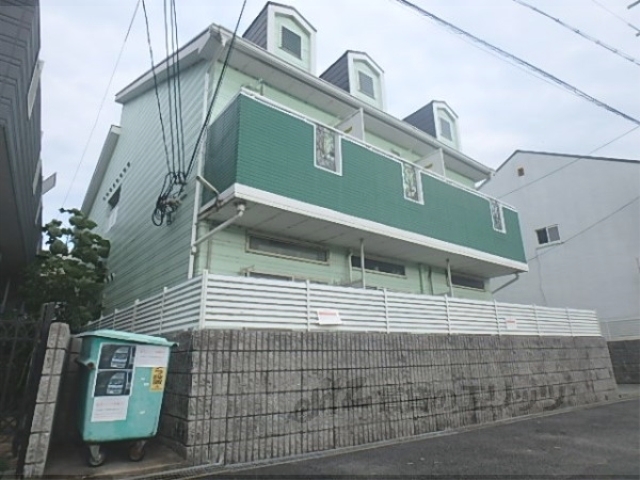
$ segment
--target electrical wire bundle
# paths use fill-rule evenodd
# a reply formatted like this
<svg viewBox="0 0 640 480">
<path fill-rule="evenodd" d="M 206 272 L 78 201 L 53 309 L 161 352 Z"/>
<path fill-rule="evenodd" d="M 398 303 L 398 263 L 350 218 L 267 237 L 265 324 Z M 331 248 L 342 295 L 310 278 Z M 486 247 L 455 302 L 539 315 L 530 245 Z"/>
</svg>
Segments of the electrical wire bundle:
<svg viewBox="0 0 640 480">
<path fill-rule="evenodd" d="M 164 178 L 161 192 L 157 199 L 152 216 L 153 225 L 160 226 L 166 221 L 167 225 L 171 224 L 173 216 L 180 204 L 182 195 L 195 165 L 195 159 L 201 142 L 212 115 L 214 104 L 219 92 L 228 65 L 229 59 L 237 34 L 240 23 L 247 1 L 244 0 L 226 55 L 219 78 L 188 164 L 186 162 L 184 142 L 184 131 L 182 119 L 182 108 L 178 38 L 178 30 L 175 0 L 164 0 L 164 29 L 167 71 L 168 121 L 169 125 L 170 149 L 168 144 L 161 104 L 157 77 L 153 57 L 147 12 L 144 0 L 142 0 L 145 19 L 156 101 L 158 110 L 168 172 Z"/>
<path fill-rule="evenodd" d="M 144 13 L 146 29 L 156 100 L 162 135 L 162 140 L 167 169 L 161 192 L 157 200 L 152 216 L 153 225 L 160 226 L 165 222 L 165 218 L 170 225 L 172 215 L 178 208 L 183 189 L 186 184 L 187 174 L 184 138 L 184 130 L 182 118 L 182 104 L 178 39 L 178 27 L 175 0 L 164 0 L 163 4 L 164 32 L 164 40 L 166 53 L 167 77 L 166 83 L 167 108 L 164 114 L 162 109 L 158 81 L 151 42 L 148 14 L 144 0 L 142 4 Z"/>
</svg>

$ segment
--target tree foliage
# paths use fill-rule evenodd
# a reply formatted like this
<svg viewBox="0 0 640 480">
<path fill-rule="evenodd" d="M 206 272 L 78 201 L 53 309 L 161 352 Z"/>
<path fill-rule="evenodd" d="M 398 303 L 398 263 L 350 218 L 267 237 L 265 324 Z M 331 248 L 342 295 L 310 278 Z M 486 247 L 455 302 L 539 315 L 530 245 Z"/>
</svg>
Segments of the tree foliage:
<svg viewBox="0 0 640 480">
<path fill-rule="evenodd" d="M 69 214 L 69 227 L 64 226 L 61 220 L 52 220 L 41 229 L 45 233 L 48 249 L 40 253 L 32 264 L 27 269 L 22 293 L 28 312 L 37 315 L 43 302 L 61 302 L 65 304 L 64 319 L 74 331 L 91 320 L 100 317 L 102 293 L 107 274 L 106 263 L 110 250 L 110 242 L 92 231 L 98 225 L 88 218 L 78 209 L 61 209 L 60 213 Z"/>
</svg>

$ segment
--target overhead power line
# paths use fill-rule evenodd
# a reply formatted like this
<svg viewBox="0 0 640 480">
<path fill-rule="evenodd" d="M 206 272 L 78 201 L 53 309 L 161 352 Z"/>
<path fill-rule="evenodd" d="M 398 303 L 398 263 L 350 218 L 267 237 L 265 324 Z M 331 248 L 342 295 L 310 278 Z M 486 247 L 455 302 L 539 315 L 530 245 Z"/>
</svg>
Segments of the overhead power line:
<svg viewBox="0 0 640 480">
<path fill-rule="evenodd" d="M 601 101 L 581 90 L 538 67 L 478 37 L 427 11 L 413 3 L 406 0 L 394 0 L 397 2 L 434 21 L 458 34 L 462 35 L 514 62 L 527 68 L 542 77 L 550 80 L 559 85 L 568 91 L 604 109 L 640 126 L 640 120 L 629 115 Z"/>
<path fill-rule="evenodd" d="M 635 127 L 616 137 L 591 151 L 586 154 L 590 155 L 598 151 L 628 135 L 638 129 L 640 126 L 635 126 Z"/>
<path fill-rule="evenodd" d="M 533 11 L 557 23 L 563 27 L 588 40 L 622 58 L 640 67 L 640 62 L 633 57 L 609 45 L 590 35 L 583 32 L 575 27 L 569 25 L 561 20 L 550 15 L 534 6 L 527 3 L 521 0 L 511 0 L 516 3 Z"/>
<path fill-rule="evenodd" d="M 634 25 L 630 23 L 625 19 L 596 0 L 591 1 L 602 9 L 606 11 L 613 16 L 632 29 L 636 31 L 636 36 L 640 36 L 640 28 L 639 28 Z"/>
<path fill-rule="evenodd" d="M 96 118 L 90 131 L 90 133 L 81 155 L 79 162 L 76 167 L 75 171 L 62 203 L 62 207 L 64 207 L 74 184 L 88 149 L 90 143 L 96 128 L 107 96 L 122 56 L 134 22 L 141 0 L 139 0 L 136 4 L 128 27 L 121 47 L 102 99 L 101 100 Z"/>
<path fill-rule="evenodd" d="M 607 215 L 601 218 L 575 234 L 561 241 L 563 242 L 559 245 L 563 245 L 569 242 L 582 235 L 596 226 L 602 223 L 628 207 L 639 200 L 640 196 L 636 196 L 636 197 Z M 527 262 L 540 257 L 546 254 L 555 249 L 554 247 L 550 249 L 546 249 L 530 258 L 527 259 Z"/>
</svg>

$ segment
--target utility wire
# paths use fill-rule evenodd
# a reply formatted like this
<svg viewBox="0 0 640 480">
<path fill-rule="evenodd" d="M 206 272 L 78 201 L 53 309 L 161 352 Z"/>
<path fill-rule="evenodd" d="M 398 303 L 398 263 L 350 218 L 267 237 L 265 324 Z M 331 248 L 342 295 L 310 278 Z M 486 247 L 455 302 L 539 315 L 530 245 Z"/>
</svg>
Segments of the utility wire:
<svg viewBox="0 0 640 480">
<path fill-rule="evenodd" d="M 516 3 L 533 11 L 557 23 L 563 27 L 592 42 L 599 46 L 624 59 L 640 67 L 640 62 L 633 57 L 613 47 L 608 45 L 596 38 L 583 32 L 575 27 L 569 25 L 559 19 L 552 16 L 534 6 L 527 3 L 522 0 L 511 0 Z"/>
<path fill-rule="evenodd" d="M 610 14 L 618 19 L 623 23 L 632 29 L 636 31 L 636 36 L 640 36 L 640 28 L 639 28 L 634 25 L 630 23 L 625 19 L 596 0 L 592 0 L 592 2 Z"/>
<path fill-rule="evenodd" d="M 180 166 L 182 172 L 186 171 L 185 147 L 184 140 L 184 127 L 182 113 L 181 79 L 180 72 L 180 61 L 177 48 L 178 44 L 178 31 L 177 14 L 175 0 L 171 0 L 171 4 L 173 16 L 173 21 L 176 50 L 175 63 L 176 67 L 177 87 L 178 120 L 179 147 L 180 151 L 181 167 Z M 183 180 L 186 182 L 186 176 Z"/>
<path fill-rule="evenodd" d="M 640 199 L 640 196 L 637 196 L 625 204 L 604 217 L 591 224 L 582 230 L 564 240 L 563 240 L 561 244 L 565 244 L 580 236 L 596 226 L 600 224 L 609 219 L 618 213 L 631 205 Z M 556 248 L 551 248 L 543 251 L 526 260 L 528 262 L 532 260 L 540 257 L 546 254 L 555 249 Z"/>
<path fill-rule="evenodd" d="M 502 198 L 507 196 L 513 193 L 528 187 L 533 184 L 558 172 L 570 166 L 579 161 L 584 159 L 584 156 L 581 156 L 570 162 L 565 164 L 558 168 L 532 181 L 496 197 L 498 198 Z M 590 155 L 622 138 L 636 130 L 640 128 L 640 126 L 637 126 L 618 136 L 604 144 L 589 152 L 585 155 Z"/>
<path fill-rule="evenodd" d="M 567 163 L 560 167 L 532 181 L 501 195 L 497 196 L 497 198 L 501 199 L 513 193 L 528 187 L 533 184 L 554 174 L 568 167 L 583 159 L 580 157 L 568 163 Z"/>
<path fill-rule="evenodd" d="M 187 176 L 190 174 L 195 163 L 195 158 L 207 126 L 210 120 L 213 110 L 214 105 L 220 90 L 233 48 L 242 16 L 248 0 L 244 0 L 242 6 L 232 37 L 229 43 L 229 45 L 221 71 L 204 121 L 196 141 L 187 170 Z"/>
<path fill-rule="evenodd" d="M 150 31 L 148 17 L 145 2 L 145 0 L 142 0 L 142 3 L 145 21 L 148 46 L 151 64 L 151 69 L 154 82 L 154 88 L 157 106 L 161 128 L 166 161 L 168 170 L 172 170 L 169 156 L 164 123 L 159 94 L 158 82 L 156 73 L 152 46 L 151 41 Z"/>
<path fill-rule="evenodd" d="M 154 226 L 161 226 L 166 219 L 169 225 L 172 220 L 172 214 L 179 208 L 181 195 L 183 194 L 187 179 L 192 172 L 199 147 L 211 117 L 214 105 L 219 93 L 234 45 L 239 27 L 247 2 L 244 0 L 233 34 L 230 40 L 220 75 L 209 105 L 208 110 L 196 141 L 189 163 L 184 170 L 181 165 L 180 171 L 171 171 L 165 176 L 161 192 L 157 199 L 151 218 Z M 166 63 L 169 76 L 174 78 L 173 87 L 168 83 L 169 90 L 176 87 L 180 73 L 178 65 L 178 51 L 176 45 L 176 58 L 172 64 Z M 171 32 L 168 36 L 177 41 L 177 22 L 175 14 L 175 0 L 171 0 L 171 6 Z M 174 109 L 181 104 L 179 92 L 172 103 Z M 178 121 L 176 125 L 178 138 L 182 127 Z M 168 33 L 165 21 L 165 35 Z M 176 114 L 177 118 L 181 118 L 181 114 Z M 173 66 L 173 75 L 170 71 Z"/>
<path fill-rule="evenodd" d="M 392 0 L 413 10 L 419 14 L 433 20 L 441 25 L 458 34 L 462 35 L 487 48 L 498 53 L 516 63 L 524 66 L 541 76 L 554 82 L 570 92 L 588 101 L 637 125 L 640 125 L 640 120 L 629 115 L 605 103 L 538 67 L 462 29 L 439 17 L 425 10 L 413 3 L 407 0 Z"/>
<path fill-rule="evenodd" d="M 97 115 L 81 155 L 80 160 L 76 167 L 75 171 L 62 203 L 62 207 L 64 208 L 83 162 L 100 117 L 106 99 L 124 50 L 125 46 L 130 34 L 141 0 L 138 0 L 135 7 L 128 27 L 121 47 L 102 99 L 100 103 Z"/>
<path fill-rule="evenodd" d="M 587 155 L 590 155 L 613 143 L 626 136 L 638 129 L 640 126 L 635 126 L 635 127 L 618 136 L 602 145 L 587 153 Z"/>
</svg>

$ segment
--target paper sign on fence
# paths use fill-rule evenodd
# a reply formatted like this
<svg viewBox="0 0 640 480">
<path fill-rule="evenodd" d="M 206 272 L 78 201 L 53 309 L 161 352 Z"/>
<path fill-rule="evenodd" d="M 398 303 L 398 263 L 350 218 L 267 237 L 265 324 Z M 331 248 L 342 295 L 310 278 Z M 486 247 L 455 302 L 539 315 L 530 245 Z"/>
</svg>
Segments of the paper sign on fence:
<svg viewBox="0 0 640 480">
<path fill-rule="evenodd" d="M 517 330 L 517 319 L 514 317 L 508 317 L 504 319 L 507 331 L 508 330 Z"/>
<path fill-rule="evenodd" d="M 317 310 L 318 322 L 319 325 L 341 325 L 342 323 L 339 312 L 336 310 Z"/>
</svg>

